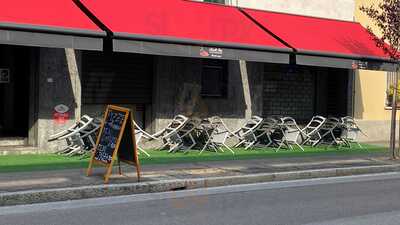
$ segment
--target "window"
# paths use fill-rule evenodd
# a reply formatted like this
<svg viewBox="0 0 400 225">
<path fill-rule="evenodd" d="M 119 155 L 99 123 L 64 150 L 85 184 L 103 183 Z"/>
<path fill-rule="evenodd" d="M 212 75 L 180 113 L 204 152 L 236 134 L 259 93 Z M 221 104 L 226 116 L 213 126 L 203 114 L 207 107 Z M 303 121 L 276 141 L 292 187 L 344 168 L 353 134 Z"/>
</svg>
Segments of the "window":
<svg viewBox="0 0 400 225">
<path fill-rule="evenodd" d="M 387 80 L 386 97 L 386 106 L 391 108 L 392 104 L 393 93 L 394 89 L 396 76 L 396 72 L 388 72 L 387 75 Z M 399 82 L 399 87 L 400 85 L 400 80 Z M 399 97 L 399 92 L 398 95 Z"/>
<path fill-rule="evenodd" d="M 224 60 L 203 60 L 202 74 L 201 81 L 202 86 L 201 95 L 204 97 L 227 97 L 228 69 L 228 62 Z"/>
</svg>

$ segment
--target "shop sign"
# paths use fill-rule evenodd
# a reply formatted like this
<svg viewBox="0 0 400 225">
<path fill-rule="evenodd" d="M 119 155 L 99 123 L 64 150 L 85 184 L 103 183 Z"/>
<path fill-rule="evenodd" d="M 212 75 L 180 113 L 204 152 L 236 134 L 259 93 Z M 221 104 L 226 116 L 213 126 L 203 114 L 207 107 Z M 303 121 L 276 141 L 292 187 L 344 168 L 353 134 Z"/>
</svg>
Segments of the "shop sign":
<svg viewBox="0 0 400 225">
<path fill-rule="evenodd" d="M 364 61 L 353 61 L 352 65 L 352 69 L 368 69 L 368 62 Z"/>
<path fill-rule="evenodd" d="M 10 83 L 10 70 L 8 69 L 0 68 L 0 83 Z"/>
<path fill-rule="evenodd" d="M 200 56 L 205 57 L 218 58 L 222 58 L 223 56 L 223 49 L 221 48 L 213 48 L 204 47 L 200 48 Z"/>
<path fill-rule="evenodd" d="M 53 120 L 58 124 L 65 124 L 69 119 L 69 107 L 63 104 L 61 104 L 54 107 L 53 117 Z"/>
</svg>

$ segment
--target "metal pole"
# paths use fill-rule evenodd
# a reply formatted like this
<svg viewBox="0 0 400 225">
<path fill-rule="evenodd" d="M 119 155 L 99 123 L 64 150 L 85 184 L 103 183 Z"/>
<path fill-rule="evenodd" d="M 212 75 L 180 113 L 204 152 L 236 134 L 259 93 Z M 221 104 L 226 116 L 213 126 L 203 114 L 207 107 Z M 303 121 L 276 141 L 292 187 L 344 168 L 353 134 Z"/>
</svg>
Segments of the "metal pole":
<svg viewBox="0 0 400 225">
<path fill-rule="evenodd" d="M 392 102 L 392 108 L 391 121 L 390 140 L 390 150 L 392 154 L 392 159 L 397 159 L 396 148 L 396 122 L 397 104 L 397 96 L 398 78 L 398 73 L 396 72 L 395 80 L 394 84 Z"/>
<path fill-rule="evenodd" d="M 394 144 L 394 151 L 395 151 L 394 155 L 397 157 L 399 156 L 400 146 L 400 119 L 399 121 L 399 141 L 398 139 L 399 146 L 398 144 L 399 149 L 396 149 L 396 147 Z M 399 77 L 400 79 L 399 72 L 399 67 L 397 67 L 396 72 L 396 76 L 395 76 L 398 83 L 398 81 Z M 396 106 L 396 112 L 397 110 L 397 104 Z M 398 89 L 397 91 L 399 91 Z"/>
</svg>

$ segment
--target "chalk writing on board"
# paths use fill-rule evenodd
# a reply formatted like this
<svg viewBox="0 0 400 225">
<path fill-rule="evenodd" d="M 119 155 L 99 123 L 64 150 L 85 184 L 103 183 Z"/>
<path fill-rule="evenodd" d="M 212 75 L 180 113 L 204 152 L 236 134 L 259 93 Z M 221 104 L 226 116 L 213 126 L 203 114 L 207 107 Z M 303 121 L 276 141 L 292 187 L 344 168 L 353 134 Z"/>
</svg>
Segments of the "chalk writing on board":
<svg viewBox="0 0 400 225">
<path fill-rule="evenodd" d="M 121 112 L 110 111 L 105 119 L 104 126 L 98 147 L 96 152 L 95 159 L 102 162 L 109 163 L 112 161 L 112 157 L 116 147 L 117 139 L 119 137 L 122 125 L 125 117 L 125 113 Z"/>
</svg>

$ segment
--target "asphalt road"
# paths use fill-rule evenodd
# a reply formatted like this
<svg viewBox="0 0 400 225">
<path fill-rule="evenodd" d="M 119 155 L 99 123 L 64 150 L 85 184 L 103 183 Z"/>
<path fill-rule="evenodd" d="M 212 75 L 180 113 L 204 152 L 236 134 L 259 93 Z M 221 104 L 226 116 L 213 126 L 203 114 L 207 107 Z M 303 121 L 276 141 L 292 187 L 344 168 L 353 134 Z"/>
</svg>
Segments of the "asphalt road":
<svg viewBox="0 0 400 225">
<path fill-rule="evenodd" d="M 400 225 L 400 173 L 370 175 L 280 182 L 192 190 L 166 193 L 148 194 L 64 202 L 31 205 L 0 208 L 0 225 L 104 225 L 151 225 L 182 225 L 256 225 L 351 225 L 355 224 L 366 225 Z"/>
</svg>

